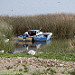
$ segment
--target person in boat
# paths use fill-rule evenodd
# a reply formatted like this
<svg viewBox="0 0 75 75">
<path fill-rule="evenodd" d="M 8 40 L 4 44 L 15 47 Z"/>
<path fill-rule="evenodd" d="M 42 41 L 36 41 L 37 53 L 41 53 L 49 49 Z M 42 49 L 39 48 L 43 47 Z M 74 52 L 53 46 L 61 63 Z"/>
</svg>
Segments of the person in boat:
<svg viewBox="0 0 75 75">
<path fill-rule="evenodd" d="M 28 38 L 28 33 L 26 31 L 23 35 L 24 37 L 23 36 L 24 40 L 27 36 Z"/>
<path fill-rule="evenodd" d="M 31 32 L 29 32 L 29 36 L 31 36 Z"/>
</svg>

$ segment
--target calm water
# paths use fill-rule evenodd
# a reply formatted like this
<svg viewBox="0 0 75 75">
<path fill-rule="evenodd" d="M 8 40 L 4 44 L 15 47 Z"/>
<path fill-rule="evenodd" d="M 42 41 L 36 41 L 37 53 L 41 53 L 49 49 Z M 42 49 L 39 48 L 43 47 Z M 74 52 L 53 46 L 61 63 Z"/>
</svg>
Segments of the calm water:
<svg viewBox="0 0 75 75">
<path fill-rule="evenodd" d="M 43 42 L 22 42 L 18 41 L 16 44 L 16 48 L 15 48 L 13 53 L 18 53 L 23 52 L 27 50 L 36 50 L 34 49 L 38 50 L 42 45 L 46 45 L 50 43 L 51 43 L 50 39 L 49 41 Z"/>
</svg>

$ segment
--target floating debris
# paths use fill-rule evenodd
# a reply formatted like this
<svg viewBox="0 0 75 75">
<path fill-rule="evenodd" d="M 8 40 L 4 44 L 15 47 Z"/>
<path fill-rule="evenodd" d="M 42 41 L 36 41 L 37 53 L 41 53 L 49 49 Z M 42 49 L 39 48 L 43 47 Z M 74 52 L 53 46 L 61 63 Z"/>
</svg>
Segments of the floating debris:
<svg viewBox="0 0 75 75">
<path fill-rule="evenodd" d="M 8 42 L 9 42 L 9 39 L 6 39 L 3 41 Z"/>
<path fill-rule="evenodd" d="M 4 53 L 4 50 L 1 50 L 0 53 Z"/>
<path fill-rule="evenodd" d="M 30 50 L 28 53 L 28 54 L 35 55 L 36 52 L 34 50 Z"/>
</svg>

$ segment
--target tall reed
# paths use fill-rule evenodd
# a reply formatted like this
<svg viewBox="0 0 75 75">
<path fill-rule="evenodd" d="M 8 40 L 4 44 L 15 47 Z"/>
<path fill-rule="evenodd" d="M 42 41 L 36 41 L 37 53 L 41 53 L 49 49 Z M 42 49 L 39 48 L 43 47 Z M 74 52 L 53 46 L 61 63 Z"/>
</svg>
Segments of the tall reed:
<svg viewBox="0 0 75 75">
<path fill-rule="evenodd" d="M 13 33 L 12 32 L 12 26 L 3 21 L 0 20 L 0 32 L 1 34 L 6 36 L 6 38 L 11 38 Z"/>
<path fill-rule="evenodd" d="M 6 52 L 13 52 L 14 48 L 14 46 L 13 42 L 10 41 L 6 43 L 5 40 L 5 38 L 7 38 L 11 39 L 13 35 L 12 32 L 12 26 L 11 26 L 5 22 L 0 20 L 0 50 L 4 50 Z M 3 37 L 3 35 L 4 35 L 4 36 Z"/>
<path fill-rule="evenodd" d="M 32 29 L 41 29 L 41 31 L 46 32 L 52 32 L 54 36 L 57 36 L 55 37 L 59 39 L 61 38 L 65 39 L 63 38 L 70 38 L 74 36 L 75 34 L 75 15 L 71 14 L 47 14 L 49 15 L 44 15 L 30 16 L 17 16 L 13 17 L 5 16 L 0 16 L 0 20 L 2 20 L 8 24 L 13 26 L 13 32 L 15 35 L 19 35 L 24 33 L 26 31 Z"/>
</svg>

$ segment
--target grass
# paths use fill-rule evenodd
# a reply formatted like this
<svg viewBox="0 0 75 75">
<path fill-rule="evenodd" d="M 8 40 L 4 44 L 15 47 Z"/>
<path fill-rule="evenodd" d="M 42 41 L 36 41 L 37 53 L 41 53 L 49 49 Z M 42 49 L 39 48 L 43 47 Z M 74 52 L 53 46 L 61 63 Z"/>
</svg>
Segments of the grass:
<svg viewBox="0 0 75 75">
<path fill-rule="evenodd" d="M 5 43 L 4 41 L 4 37 L 3 39 L 2 35 L 5 35 L 5 38 L 10 38 L 8 39 L 12 40 L 12 38 L 14 35 L 18 35 L 22 34 L 26 31 L 30 29 L 40 29 L 42 26 L 42 31 L 45 32 L 51 32 L 53 33 L 53 37 L 60 39 L 63 38 L 61 39 L 67 38 L 65 39 L 73 37 L 75 34 L 75 15 L 69 14 L 49 14 L 47 15 L 42 15 L 34 16 L 30 16 L 18 17 L 20 16 L 14 17 L 4 16 L 0 16 L 0 50 L 5 50 L 5 52 L 6 54 L 3 53 L 2 55 L 0 52 L 0 57 L 6 57 L 4 58 L 12 57 L 16 57 L 18 56 L 23 57 L 27 56 L 25 57 L 34 57 L 31 55 L 25 55 L 24 53 L 8 54 L 8 52 L 13 52 L 14 48 L 15 48 L 13 44 L 13 42 L 9 41 L 11 42 Z M 42 54 L 38 54 L 33 56 L 39 58 L 53 59 L 57 59 L 67 61 L 75 61 L 75 39 L 73 40 L 69 39 L 71 40 L 65 41 L 67 40 L 57 40 L 52 41 L 52 43 L 45 46 L 43 46 L 37 51 L 40 51 L 44 53 Z"/>
<path fill-rule="evenodd" d="M 3 21 L 0 20 L 0 50 L 4 50 L 6 52 L 10 52 L 14 50 L 14 46 L 13 42 L 11 42 L 13 37 L 12 28 L 13 30 L 12 26 Z M 6 43 L 4 39 L 6 39 L 7 37 L 10 41 Z"/>
<path fill-rule="evenodd" d="M 73 39 L 71 40 L 75 35 L 75 15 L 69 14 L 49 14 L 47 15 L 42 15 L 34 16 L 30 16 L 18 17 L 20 16 L 14 17 L 4 16 L 0 16 L 0 50 L 5 50 L 5 53 L 0 53 L 0 58 L 5 58 L 20 57 L 33 57 L 47 59 L 56 59 L 66 61 L 75 61 L 75 39 Z M 14 48 L 15 48 L 13 43 L 12 40 L 14 35 L 18 35 L 22 34 L 27 31 L 31 29 L 40 29 L 41 27 L 41 31 L 46 32 L 52 32 L 53 34 L 53 36 L 51 37 L 56 38 L 52 41 L 53 42 L 45 46 L 42 46 L 39 50 L 38 48 L 38 52 L 43 52 L 43 54 L 29 55 L 28 55 L 25 53 L 24 52 L 22 53 L 9 54 L 9 52 L 13 52 Z M 0 74 L 7 75 L 11 74 L 18 75 L 23 75 L 28 73 L 29 72 L 27 67 L 26 65 L 22 65 L 24 66 L 24 71 L 21 69 L 18 70 L 20 71 L 0 71 Z M 38 71 L 37 71 L 31 74 L 36 75 L 45 74 L 50 73 L 52 75 L 56 73 L 56 71 L 51 68 L 46 69 L 48 70 L 42 72 Z M 4 40 L 5 38 L 9 38 L 11 40 L 7 43 L 5 43 Z M 74 70 L 70 72 L 68 72 L 72 75 L 74 75 L 75 73 L 75 68 Z M 70 37 L 70 40 L 56 40 L 55 39 L 69 39 Z M 12 67 L 10 66 L 8 66 L 7 69 L 12 69 Z M 2 36 L 5 35 L 5 37 Z"/>
<path fill-rule="evenodd" d="M 0 43 L 0 50 L 4 50 L 5 53 L 8 53 L 13 52 L 14 48 L 15 48 L 13 42 L 10 41 L 6 43 L 3 41 L 1 42 L 0 40 L 1 45 Z"/>
<path fill-rule="evenodd" d="M 35 55 L 38 59 L 39 57 L 43 58 L 56 59 L 65 60 L 63 61 L 67 60 L 65 61 L 72 61 L 70 60 L 75 61 L 75 45 L 73 43 L 74 39 L 72 40 L 60 40 L 54 41 L 56 40 L 52 41 L 53 42 L 49 44 L 41 47 L 38 51 L 39 53 L 40 51 L 44 53 L 36 56 L 37 55 Z M 70 45 L 71 45 L 71 46 L 70 47 Z"/>
<path fill-rule="evenodd" d="M 9 71 L 0 71 L 0 74 L 3 75 L 13 75 L 11 74 L 16 75 L 24 75 L 26 73 L 19 71 L 13 71 L 7 70 Z"/>
<path fill-rule="evenodd" d="M 53 74 L 57 72 L 53 69 L 49 67 L 47 70 L 51 75 L 55 75 Z"/>
<path fill-rule="evenodd" d="M 53 42 L 49 44 L 41 47 L 42 48 L 38 49 L 38 54 L 40 51 L 44 53 L 43 54 L 29 55 L 28 56 L 25 52 L 21 53 L 10 54 L 8 53 L 0 53 L 0 57 L 2 58 L 5 57 L 3 58 L 17 57 L 34 57 L 38 58 L 51 59 L 56 59 L 66 61 L 75 61 L 75 50 L 74 39 L 72 40 L 60 40 L 54 41 L 56 40 L 52 41 Z M 71 49 L 71 47 L 72 47 L 72 48 Z M 36 51 L 37 51 L 37 50 L 36 49 Z"/>
<path fill-rule="evenodd" d="M 75 68 L 74 70 L 69 72 L 71 75 L 75 75 Z"/>
<path fill-rule="evenodd" d="M 42 75 L 46 74 L 44 75 L 48 74 L 53 75 L 57 72 L 53 69 L 51 68 L 46 69 L 48 70 L 41 71 L 43 72 L 36 70 L 38 71 L 33 72 L 32 75 L 41 75 L 44 74 Z"/>
<path fill-rule="evenodd" d="M 5 35 L 4 39 L 5 38 L 7 38 L 11 39 L 13 36 L 13 32 L 12 34 L 13 27 L 4 21 L 1 21 L 0 19 L 0 33 L 1 35 Z"/>
<path fill-rule="evenodd" d="M 18 57 L 34 57 L 38 58 L 51 59 L 56 59 L 66 61 L 75 61 L 75 54 L 71 54 L 65 53 L 67 54 L 60 53 L 56 53 L 50 52 L 52 53 L 44 54 L 39 54 L 32 56 L 34 55 L 25 55 L 25 53 L 17 53 L 13 54 L 5 53 L 7 54 L 1 53 L 0 52 L 0 57 L 3 58 Z"/>
<path fill-rule="evenodd" d="M 11 74 L 16 75 L 24 75 L 29 74 L 29 73 L 33 75 L 37 75 L 46 74 L 50 71 L 49 75 L 50 74 L 53 75 L 57 72 L 51 68 L 47 71 L 47 70 L 42 72 L 38 71 L 38 70 L 34 72 L 29 72 L 17 71 L 9 71 L 11 70 L 5 71 L 0 71 L 0 74 L 3 75 L 13 75 Z"/>
<path fill-rule="evenodd" d="M 38 58 L 51 59 L 56 59 L 66 61 L 75 61 L 75 50 L 74 39 L 72 40 L 60 40 L 54 41 L 56 40 L 52 41 L 53 42 L 49 44 L 41 47 L 40 50 L 39 48 L 37 53 L 41 52 L 39 51 L 43 52 L 43 54 L 29 55 L 26 54 L 26 52 L 20 53 L 11 54 L 7 53 L 0 53 L 0 57 L 2 58 L 5 57 L 3 58 L 17 57 L 34 57 Z M 71 47 L 72 47 L 72 48 L 71 49 Z M 36 49 L 36 51 L 37 51 L 37 50 Z"/>
<path fill-rule="evenodd" d="M 24 67 L 24 72 L 28 72 L 28 67 L 24 64 L 21 65 Z"/>
<path fill-rule="evenodd" d="M 7 70 L 14 68 L 10 66 L 9 66 L 5 68 L 9 69 Z"/>
<path fill-rule="evenodd" d="M 5 53 L 8 52 L 6 53 L 10 52 L 14 52 L 13 51 L 15 47 L 12 41 L 10 41 L 6 43 L 4 40 L 5 39 L 0 39 L 0 50 L 4 50 Z"/>
<path fill-rule="evenodd" d="M 36 71 L 31 74 L 33 75 L 41 75 L 43 73 L 39 71 Z"/>
</svg>

